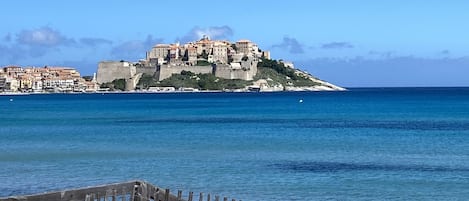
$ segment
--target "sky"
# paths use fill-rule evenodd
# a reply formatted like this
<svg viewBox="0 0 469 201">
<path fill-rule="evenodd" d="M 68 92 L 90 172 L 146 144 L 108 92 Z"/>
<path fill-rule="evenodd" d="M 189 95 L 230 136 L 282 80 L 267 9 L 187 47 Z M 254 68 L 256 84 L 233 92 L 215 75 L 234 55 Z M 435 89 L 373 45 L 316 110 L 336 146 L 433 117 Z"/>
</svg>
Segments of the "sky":
<svg viewBox="0 0 469 201">
<path fill-rule="evenodd" d="M 98 62 L 105 60 L 120 60 L 137 61 L 145 58 L 145 52 L 158 43 L 186 42 L 199 39 L 203 34 L 215 39 L 227 39 L 233 41 L 248 39 L 258 44 L 262 50 L 270 50 L 272 58 L 295 62 L 295 66 L 329 82 L 346 87 L 395 87 L 452 86 L 469 86 L 469 1 L 459 0 L 326 0 L 292 0 L 288 1 L 246 0 L 226 1 L 204 0 L 191 1 L 129 0 L 100 1 L 88 0 L 45 0 L 41 1 L 19 0 L 4 0 L 2 4 L 0 35 L 0 66 L 14 65 L 25 66 L 68 66 L 77 68 L 83 75 L 91 75 L 96 71 Z"/>
</svg>

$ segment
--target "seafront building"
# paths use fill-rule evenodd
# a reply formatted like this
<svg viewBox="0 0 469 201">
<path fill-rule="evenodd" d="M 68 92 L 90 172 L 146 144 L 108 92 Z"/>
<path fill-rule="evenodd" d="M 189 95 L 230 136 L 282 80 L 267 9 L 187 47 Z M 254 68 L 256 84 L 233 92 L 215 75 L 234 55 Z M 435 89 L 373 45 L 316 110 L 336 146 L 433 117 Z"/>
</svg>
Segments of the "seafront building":
<svg viewBox="0 0 469 201">
<path fill-rule="evenodd" d="M 69 67 L 51 67 L 47 66 L 43 67 L 25 67 L 25 68 L 18 66 L 7 66 L 0 69 L 0 92 L 34 92 L 38 93 L 45 92 L 92 92 L 97 90 L 98 86 L 95 80 L 86 80 L 80 76 L 80 74 L 76 69 Z"/>
<path fill-rule="evenodd" d="M 262 57 L 270 58 L 270 53 L 267 51 L 261 51 L 256 44 L 248 40 L 240 40 L 234 43 L 224 40 L 211 40 L 209 37 L 205 36 L 197 41 L 189 42 L 185 44 L 176 43 L 172 44 L 155 44 L 146 54 L 146 58 L 138 62 L 116 61 L 103 61 L 99 63 L 97 73 L 97 82 L 100 84 L 111 82 L 116 79 L 125 79 L 130 91 L 134 88 L 143 74 L 148 74 L 152 75 L 159 81 L 163 80 L 170 77 L 174 74 L 178 74 L 184 71 L 189 71 L 194 73 L 213 74 L 218 77 L 228 79 L 252 80 L 257 73 L 257 64 Z"/>
</svg>

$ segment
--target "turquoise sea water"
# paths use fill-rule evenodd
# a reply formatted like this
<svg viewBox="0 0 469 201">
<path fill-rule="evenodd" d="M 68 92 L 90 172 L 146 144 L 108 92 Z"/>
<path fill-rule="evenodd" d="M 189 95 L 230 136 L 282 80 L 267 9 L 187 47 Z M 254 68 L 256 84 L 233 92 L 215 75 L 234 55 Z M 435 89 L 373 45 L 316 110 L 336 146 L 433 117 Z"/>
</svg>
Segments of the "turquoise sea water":
<svg viewBox="0 0 469 201">
<path fill-rule="evenodd" d="M 269 93 L 195 93 L 173 94 L 99 94 L 0 96 L 0 197 L 140 179 L 171 189 L 219 194 L 244 200 L 451 200 L 469 200 L 469 88 L 398 88 L 394 89 L 353 89 L 347 92 Z"/>
</svg>

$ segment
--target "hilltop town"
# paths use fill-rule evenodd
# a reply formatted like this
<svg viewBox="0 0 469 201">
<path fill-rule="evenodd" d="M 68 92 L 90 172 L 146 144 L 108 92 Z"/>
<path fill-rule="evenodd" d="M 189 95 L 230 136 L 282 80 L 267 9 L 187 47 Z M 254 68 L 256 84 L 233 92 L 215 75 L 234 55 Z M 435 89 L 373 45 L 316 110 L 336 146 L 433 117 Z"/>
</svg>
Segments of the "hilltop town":
<svg viewBox="0 0 469 201">
<path fill-rule="evenodd" d="M 31 92 L 44 93 L 51 92 L 60 93 L 75 92 L 120 91 L 149 91 L 153 92 L 164 91 L 195 91 L 210 90 L 233 91 L 307 91 L 340 90 L 344 89 L 316 78 L 304 71 L 295 68 L 291 62 L 272 60 L 270 56 L 270 52 L 261 50 L 258 45 L 248 40 L 240 40 L 234 43 L 224 40 L 213 40 L 205 36 L 199 40 L 182 44 L 178 43 L 170 44 L 155 44 L 146 54 L 146 58 L 135 62 L 125 61 L 103 61 L 98 64 L 97 72 L 93 76 L 81 77 L 79 72 L 71 67 L 30 67 L 8 66 L 0 69 L 0 92 Z"/>
</svg>

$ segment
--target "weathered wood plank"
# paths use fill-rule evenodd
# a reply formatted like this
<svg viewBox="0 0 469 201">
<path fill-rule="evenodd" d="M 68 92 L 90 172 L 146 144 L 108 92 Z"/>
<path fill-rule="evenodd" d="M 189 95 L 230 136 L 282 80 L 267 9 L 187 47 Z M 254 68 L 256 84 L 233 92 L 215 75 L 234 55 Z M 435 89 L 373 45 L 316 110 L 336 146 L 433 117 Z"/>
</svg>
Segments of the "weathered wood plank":
<svg viewBox="0 0 469 201">
<path fill-rule="evenodd" d="M 178 191 L 178 195 L 171 195 L 169 188 L 163 191 L 159 188 L 143 181 L 131 181 L 127 182 L 81 188 L 32 195 L 18 196 L 14 196 L 6 198 L 0 198 L 0 201 L 103 201 L 101 200 L 110 201 L 129 201 L 129 197 L 131 201 L 138 201 L 142 200 L 146 201 L 150 200 L 163 201 L 185 201 L 182 197 L 182 191 Z M 199 193 L 199 201 L 203 201 L 203 193 Z M 193 192 L 190 192 L 190 200 L 193 201 Z M 210 201 L 210 195 L 208 195 L 206 200 Z"/>
</svg>

